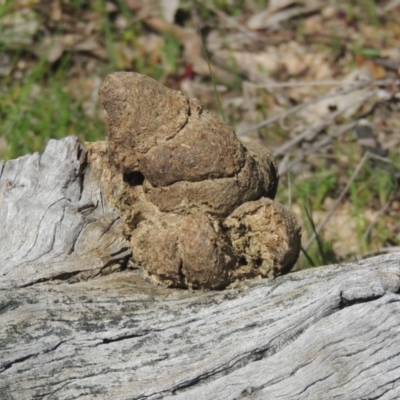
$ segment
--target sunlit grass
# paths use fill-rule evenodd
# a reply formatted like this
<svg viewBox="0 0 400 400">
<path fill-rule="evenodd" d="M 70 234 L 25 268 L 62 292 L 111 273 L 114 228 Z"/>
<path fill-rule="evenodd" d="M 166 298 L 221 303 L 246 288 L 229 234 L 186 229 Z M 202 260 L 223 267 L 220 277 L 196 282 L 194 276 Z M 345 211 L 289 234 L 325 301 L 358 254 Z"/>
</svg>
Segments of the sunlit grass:
<svg viewBox="0 0 400 400">
<path fill-rule="evenodd" d="M 77 135 L 86 140 L 98 140 L 104 138 L 105 128 L 99 118 L 90 119 L 86 116 L 82 107 L 82 101 L 74 99 L 66 88 L 66 71 L 68 64 L 67 58 L 63 66 L 62 63 L 57 71 L 51 73 L 44 62 L 39 62 L 21 82 L 10 83 L 3 87 L 3 94 L 0 99 L 0 117 L 2 121 L 1 133 L 7 144 L 0 157 L 4 159 L 9 159 L 37 151 L 41 152 L 50 138 L 59 139 L 69 135 Z"/>
</svg>

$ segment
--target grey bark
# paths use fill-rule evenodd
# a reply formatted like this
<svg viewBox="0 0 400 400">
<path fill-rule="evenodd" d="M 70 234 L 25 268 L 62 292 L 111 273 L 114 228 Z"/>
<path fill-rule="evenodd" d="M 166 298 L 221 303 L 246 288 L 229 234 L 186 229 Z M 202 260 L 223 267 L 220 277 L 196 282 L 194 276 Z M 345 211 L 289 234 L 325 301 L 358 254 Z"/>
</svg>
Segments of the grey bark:
<svg viewBox="0 0 400 400">
<path fill-rule="evenodd" d="M 273 280 L 252 281 L 238 288 L 221 291 L 197 292 L 156 287 L 129 264 L 130 250 L 122 233 L 123 225 L 116 210 L 106 201 L 99 178 L 85 161 L 85 150 L 74 137 L 51 142 L 42 156 L 36 154 L 0 164 L 0 399 L 7 399 L 300 399 L 400 399 L 400 254 L 385 255 L 354 263 L 323 267 L 290 274 Z"/>
</svg>

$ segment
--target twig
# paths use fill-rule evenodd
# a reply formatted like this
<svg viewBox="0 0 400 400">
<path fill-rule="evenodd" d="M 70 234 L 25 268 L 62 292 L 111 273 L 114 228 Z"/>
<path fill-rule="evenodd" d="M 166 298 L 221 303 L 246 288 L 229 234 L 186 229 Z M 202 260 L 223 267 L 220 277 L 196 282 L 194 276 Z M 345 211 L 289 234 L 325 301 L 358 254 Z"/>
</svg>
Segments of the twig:
<svg viewBox="0 0 400 400">
<path fill-rule="evenodd" d="M 269 82 L 261 84 L 250 82 L 245 82 L 246 85 L 255 87 L 256 88 L 263 88 L 267 89 L 272 88 L 299 87 L 320 86 L 350 86 L 358 83 L 360 81 L 353 81 L 345 82 L 347 81 L 327 80 L 316 80 L 312 81 L 301 81 L 279 82 Z"/>
<path fill-rule="evenodd" d="M 374 154 L 369 152 L 366 152 L 358 164 L 346 186 L 330 210 L 316 228 L 313 234 L 304 247 L 305 251 L 309 248 L 314 241 L 321 230 L 334 213 L 353 183 L 366 161 L 371 158 L 379 160 L 383 162 L 390 163 L 387 159 Z"/>
<path fill-rule="evenodd" d="M 391 193 L 388 200 L 384 206 L 379 210 L 374 221 L 371 222 L 365 232 L 362 239 L 363 242 L 367 242 L 366 241 L 371 231 L 378 221 L 379 217 L 388 209 L 394 197 L 397 190 L 393 189 Z"/>
<path fill-rule="evenodd" d="M 220 10 L 207 4 L 207 2 L 196 0 L 197 3 L 211 11 L 221 19 L 228 23 L 232 27 L 238 30 L 251 39 L 254 40 L 259 38 L 259 36 L 255 33 L 247 29 L 244 25 L 237 22 L 234 18 L 230 17 Z"/>
<path fill-rule="evenodd" d="M 363 255 L 363 257 L 367 257 L 383 253 L 391 253 L 400 252 L 400 246 L 389 246 L 391 247 L 387 247 L 381 248 L 377 250 L 368 252 Z"/>
<path fill-rule="evenodd" d="M 333 206 L 316 228 L 313 234 L 304 247 L 306 251 L 312 244 L 323 227 L 331 217 L 334 213 L 348 191 L 355 179 L 365 162 L 368 158 L 370 153 L 366 152 L 358 164 L 349 181 L 337 200 L 335 202 Z"/>
<path fill-rule="evenodd" d="M 334 135 L 325 137 L 319 141 L 311 148 L 307 150 L 300 155 L 291 162 L 285 167 L 279 167 L 279 174 L 282 175 L 286 173 L 297 164 L 303 160 L 307 156 L 316 152 L 330 143 L 333 139 L 337 138 L 353 128 L 357 125 L 358 121 L 353 121 L 350 123 L 345 125 L 337 132 Z"/>
<path fill-rule="evenodd" d="M 312 136 L 316 135 L 329 124 L 333 122 L 336 118 L 344 112 L 349 108 L 345 107 L 332 113 L 327 120 L 320 122 L 314 126 L 309 128 L 303 132 L 292 139 L 284 143 L 276 149 L 274 150 L 273 154 L 274 156 L 281 155 L 296 144 L 312 135 Z M 371 92 L 362 99 L 354 103 L 352 106 L 353 107 L 358 104 L 364 103 L 366 99 L 375 92 Z"/>
<path fill-rule="evenodd" d="M 201 32 L 200 27 L 198 27 L 198 35 L 200 36 L 206 61 L 207 61 L 208 66 L 214 92 L 214 95 L 217 101 L 218 107 L 222 118 L 225 123 L 226 123 L 226 117 L 223 109 L 222 104 L 217 88 L 213 72 L 211 67 L 211 63 L 209 57 L 204 38 Z"/>
<path fill-rule="evenodd" d="M 379 210 L 374 221 L 371 222 L 367 228 L 366 231 L 363 236 L 362 241 L 366 241 L 371 231 L 378 221 L 379 217 L 388 209 L 398 190 L 399 188 L 399 184 L 396 178 L 395 180 L 395 185 L 391 192 L 388 200 L 384 206 Z M 385 160 L 389 164 L 393 164 L 391 160 L 382 159 Z"/>
<path fill-rule="evenodd" d="M 380 14 L 384 14 L 390 11 L 400 5 L 400 0 L 393 0 L 384 6 L 380 8 Z"/>
<path fill-rule="evenodd" d="M 365 87 L 371 84 L 378 85 L 383 85 L 394 82 L 392 78 L 391 80 L 364 80 L 350 88 L 346 89 L 340 90 L 334 93 L 330 93 L 313 99 L 307 102 L 298 105 L 291 108 L 283 113 L 265 120 L 261 122 L 243 130 L 244 131 L 237 132 L 237 136 L 240 136 L 252 131 L 259 129 L 263 127 L 271 124 L 277 121 L 285 119 L 289 115 L 295 113 L 309 106 L 317 103 L 323 100 L 329 99 L 335 97 L 348 94 L 354 91 Z"/>
<path fill-rule="evenodd" d="M 333 117 L 327 121 L 321 122 L 316 125 L 317 126 L 311 127 L 309 128 L 300 134 L 291 139 L 292 140 L 287 141 L 273 151 L 273 155 L 276 156 L 283 154 L 292 147 L 303 140 L 307 138 L 313 134 L 317 134 L 327 125 L 332 121 Z"/>
</svg>

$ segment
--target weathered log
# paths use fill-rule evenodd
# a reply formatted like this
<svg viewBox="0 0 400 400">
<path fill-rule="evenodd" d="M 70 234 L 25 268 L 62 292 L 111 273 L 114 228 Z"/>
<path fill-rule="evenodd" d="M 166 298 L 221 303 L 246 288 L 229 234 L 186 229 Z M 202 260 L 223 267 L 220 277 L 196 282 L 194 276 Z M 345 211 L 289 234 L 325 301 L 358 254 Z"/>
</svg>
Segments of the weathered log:
<svg viewBox="0 0 400 400">
<path fill-rule="evenodd" d="M 157 287 L 129 263 L 130 249 L 122 234 L 123 224 L 115 208 L 107 202 L 98 173 L 86 163 L 85 150 L 73 136 L 60 141 L 50 141 L 42 157 L 36 154 L 0 164 L 0 399 L 70 399 L 74 398 L 125 399 L 334 399 L 395 399 L 400 397 L 400 253 L 382 256 L 350 264 L 322 267 L 286 275 L 273 280 L 257 280 L 232 289 L 204 292 Z"/>
</svg>

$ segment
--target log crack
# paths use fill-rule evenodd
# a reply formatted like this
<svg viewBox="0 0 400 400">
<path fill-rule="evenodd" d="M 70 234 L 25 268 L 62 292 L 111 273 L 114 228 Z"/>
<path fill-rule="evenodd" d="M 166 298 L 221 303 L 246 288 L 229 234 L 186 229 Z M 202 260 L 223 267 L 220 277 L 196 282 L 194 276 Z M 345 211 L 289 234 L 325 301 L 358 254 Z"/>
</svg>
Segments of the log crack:
<svg viewBox="0 0 400 400">
<path fill-rule="evenodd" d="M 369 296 L 356 298 L 348 299 L 343 293 L 341 290 L 340 295 L 340 299 L 339 306 L 338 310 L 341 310 L 347 307 L 350 307 L 354 305 L 365 303 L 369 302 L 374 301 L 382 297 L 386 293 L 380 294 L 373 295 L 375 294 L 373 294 Z"/>
<path fill-rule="evenodd" d="M 36 357 L 41 353 L 39 352 L 40 353 L 35 353 L 24 356 L 11 361 L 5 364 L 1 367 L 0 368 L 0 374 L 2 373 L 8 369 L 10 369 L 14 364 L 21 363 L 31 358 Z"/>
</svg>

